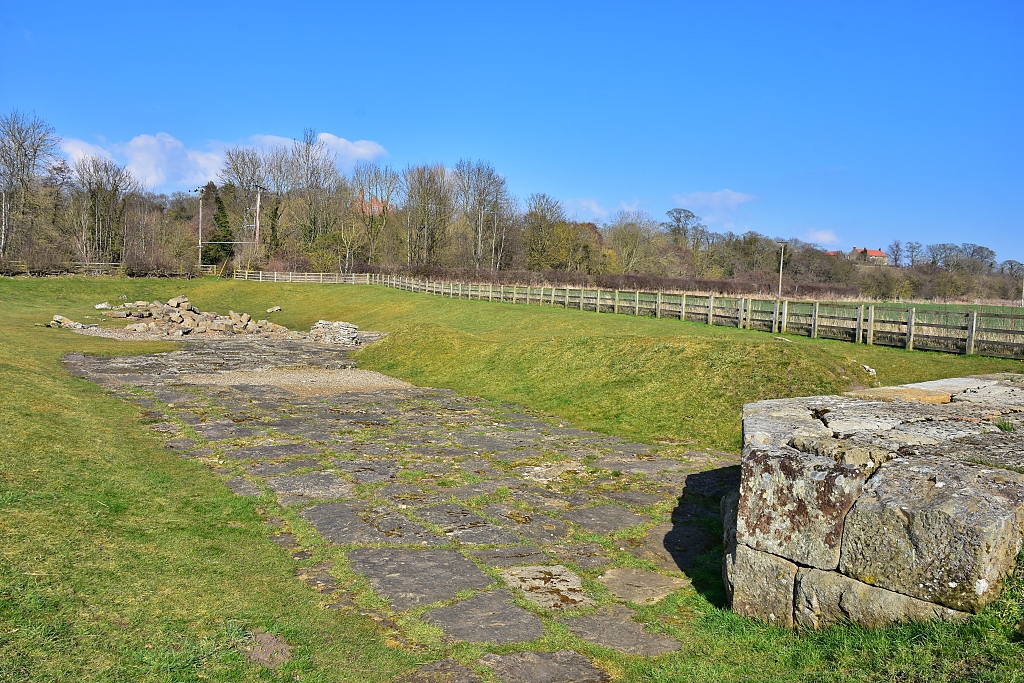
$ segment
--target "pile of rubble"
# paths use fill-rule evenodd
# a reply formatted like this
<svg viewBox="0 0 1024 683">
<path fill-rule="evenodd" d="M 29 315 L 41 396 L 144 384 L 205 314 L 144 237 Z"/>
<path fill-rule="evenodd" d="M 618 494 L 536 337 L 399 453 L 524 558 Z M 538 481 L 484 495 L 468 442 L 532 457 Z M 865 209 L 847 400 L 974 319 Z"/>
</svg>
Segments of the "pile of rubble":
<svg viewBox="0 0 1024 683">
<path fill-rule="evenodd" d="M 308 337 L 310 341 L 331 344 L 353 344 L 357 343 L 358 327 L 350 323 L 338 321 L 334 322 L 324 320 L 320 320 L 312 326 Z"/>
<path fill-rule="evenodd" d="M 75 329 L 83 329 L 97 327 L 99 325 L 86 325 L 69 319 L 60 315 L 54 315 L 52 320 L 46 325 L 52 328 Z"/>
<path fill-rule="evenodd" d="M 106 302 L 97 305 L 96 309 L 110 309 L 104 314 L 113 318 L 126 318 L 140 321 L 128 325 L 126 330 L 130 332 L 147 333 L 159 333 L 175 337 L 194 334 L 217 333 L 230 335 L 239 334 L 256 334 L 276 336 L 287 336 L 292 334 L 288 328 L 266 320 L 253 320 L 249 314 L 232 311 L 225 317 L 213 312 L 201 312 L 190 303 L 187 296 L 179 295 L 163 303 L 157 300 L 152 302 L 138 301 L 112 307 Z"/>
</svg>

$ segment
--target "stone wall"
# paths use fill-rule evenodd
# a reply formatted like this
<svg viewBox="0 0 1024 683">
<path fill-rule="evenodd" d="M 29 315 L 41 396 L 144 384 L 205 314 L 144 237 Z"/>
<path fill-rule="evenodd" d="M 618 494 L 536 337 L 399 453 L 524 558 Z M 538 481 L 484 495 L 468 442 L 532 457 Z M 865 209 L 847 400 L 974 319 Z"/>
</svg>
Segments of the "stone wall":
<svg viewBox="0 0 1024 683">
<path fill-rule="evenodd" d="M 1014 571 L 1024 533 L 1024 375 L 997 375 L 951 379 L 829 396 L 763 401 L 744 406 L 741 489 L 722 500 L 726 550 L 723 574 L 733 610 L 781 626 L 820 626 L 848 620 L 865 626 L 881 626 L 908 620 L 963 619 L 999 597 L 1005 578 Z"/>
</svg>

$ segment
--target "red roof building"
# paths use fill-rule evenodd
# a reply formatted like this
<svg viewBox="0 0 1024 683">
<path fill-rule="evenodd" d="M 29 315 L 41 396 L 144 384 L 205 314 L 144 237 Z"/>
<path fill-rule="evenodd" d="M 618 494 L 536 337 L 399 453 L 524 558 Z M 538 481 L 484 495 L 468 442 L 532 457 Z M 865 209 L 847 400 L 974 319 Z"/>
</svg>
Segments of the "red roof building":
<svg viewBox="0 0 1024 683">
<path fill-rule="evenodd" d="M 851 260 L 864 261 L 877 265 L 889 265 L 889 257 L 880 249 L 858 248 L 854 246 L 849 255 Z"/>
</svg>

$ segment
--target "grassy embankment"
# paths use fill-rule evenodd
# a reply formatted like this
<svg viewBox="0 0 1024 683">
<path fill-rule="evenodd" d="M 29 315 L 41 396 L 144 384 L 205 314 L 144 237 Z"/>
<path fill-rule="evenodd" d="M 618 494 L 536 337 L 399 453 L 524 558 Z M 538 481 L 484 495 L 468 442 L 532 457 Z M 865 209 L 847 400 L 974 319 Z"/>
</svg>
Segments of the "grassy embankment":
<svg viewBox="0 0 1024 683">
<path fill-rule="evenodd" d="M 422 658 L 452 653 L 471 662 L 481 648 L 435 644 L 426 656 L 394 648 L 367 618 L 321 610 L 318 595 L 293 578 L 293 560 L 268 541 L 259 501 L 236 499 L 200 465 L 168 454 L 142 424 L 136 409 L 86 382 L 68 377 L 58 359 L 72 349 L 103 354 L 135 353 L 166 348 L 164 344 L 121 343 L 32 326 L 58 312 L 86 323 L 99 300 L 166 298 L 184 291 L 204 309 L 259 312 L 274 304 L 285 308 L 276 321 L 301 329 L 322 316 L 392 333 L 385 341 L 360 353 L 360 364 L 425 385 L 444 386 L 561 415 L 580 425 L 641 440 L 670 439 L 733 451 L 738 447 L 740 406 L 760 398 L 831 392 L 872 382 L 859 364 L 874 366 L 883 384 L 1021 368 L 1021 363 L 864 347 L 818 340 L 774 341 L 770 335 L 686 323 L 442 299 L 379 288 L 63 278 L 46 280 L 0 279 L 0 572 L 0 681 L 41 680 L 384 680 Z M 910 626 L 871 633 L 848 627 L 795 635 L 737 618 L 693 592 L 658 607 L 660 620 L 684 643 L 682 651 L 651 663 L 588 649 L 628 681 L 852 680 L 891 681 L 1019 680 L 1022 661 L 1013 626 L 1022 618 L 1021 586 L 1015 585 L 1003 600 L 968 625 Z M 234 646 L 254 628 L 280 632 L 298 648 L 295 660 L 281 671 L 264 671 L 243 661 Z M 563 632 L 546 638 L 544 646 L 586 647 Z"/>
</svg>

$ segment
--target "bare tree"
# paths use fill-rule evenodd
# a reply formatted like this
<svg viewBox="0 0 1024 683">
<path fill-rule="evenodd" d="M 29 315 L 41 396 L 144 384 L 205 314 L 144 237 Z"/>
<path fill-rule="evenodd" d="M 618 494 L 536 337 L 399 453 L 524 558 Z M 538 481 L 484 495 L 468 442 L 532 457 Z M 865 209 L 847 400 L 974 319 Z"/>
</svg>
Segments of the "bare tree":
<svg viewBox="0 0 1024 683">
<path fill-rule="evenodd" d="M 506 216 L 498 215 L 507 210 L 509 203 L 509 195 L 505 178 L 488 162 L 463 159 L 458 162 L 454 170 L 453 178 L 455 195 L 461 219 L 469 226 L 473 241 L 472 250 L 474 263 L 477 270 L 481 268 L 489 250 L 491 257 L 490 269 L 494 269 L 494 253 L 499 250 L 496 243 L 499 233 L 497 226 L 499 222 L 505 222 Z"/>
<path fill-rule="evenodd" d="M 75 163 L 69 208 L 69 222 L 74 231 L 79 258 L 84 261 L 97 261 L 116 262 L 121 260 L 128 230 L 127 223 L 129 204 L 141 191 L 137 181 L 127 169 L 108 159 L 90 155 L 81 158 Z"/>
<path fill-rule="evenodd" d="M 371 163 L 361 162 L 356 164 L 352 176 L 352 190 L 355 195 L 352 212 L 362 225 L 368 250 L 368 260 L 371 264 L 377 260 L 380 239 L 387 227 L 388 221 L 394 210 L 393 204 L 401 188 L 401 177 L 389 166 L 380 166 Z"/>
<path fill-rule="evenodd" d="M 406 205 L 408 264 L 440 265 L 442 253 L 450 237 L 455 208 L 451 179 L 443 164 L 408 166 L 403 175 Z"/>
<path fill-rule="evenodd" d="M 905 244 L 906 253 L 909 265 L 912 267 L 917 266 L 921 261 L 924 256 L 924 247 L 920 242 L 912 241 Z"/>
<path fill-rule="evenodd" d="M 292 185 L 297 198 L 292 207 L 304 243 L 307 247 L 321 237 L 331 232 L 339 215 L 332 203 L 336 200 L 339 191 L 344 182 L 337 170 L 334 157 L 313 129 L 305 129 L 302 141 L 295 141 L 291 151 L 289 167 Z"/>
<path fill-rule="evenodd" d="M 901 267 L 903 262 L 903 245 L 899 240 L 895 240 L 888 246 L 888 250 L 890 259 L 890 264 L 897 267 Z"/>
<path fill-rule="evenodd" d="M 15 109 L 9 114 L 0 118 L 0 200 L 0 259 L 6 257 L 12 237 L 11 214 L 18 213 L 22 219 L 28 218 L 31 225 L 33 217 L 32 188 L 55 156 L 60 140 L 53 127 L 34 114 L 30 116 Z"/>
<path fill-rule="evenodd" d="M 605 227 L 606 238 L 618 257 L 623 272 L 646 272 L 654 268 L 658 252 L 658 226 L 646 211 L 619 211 L 612 217 L 612 221 Z"/>
</svg>

